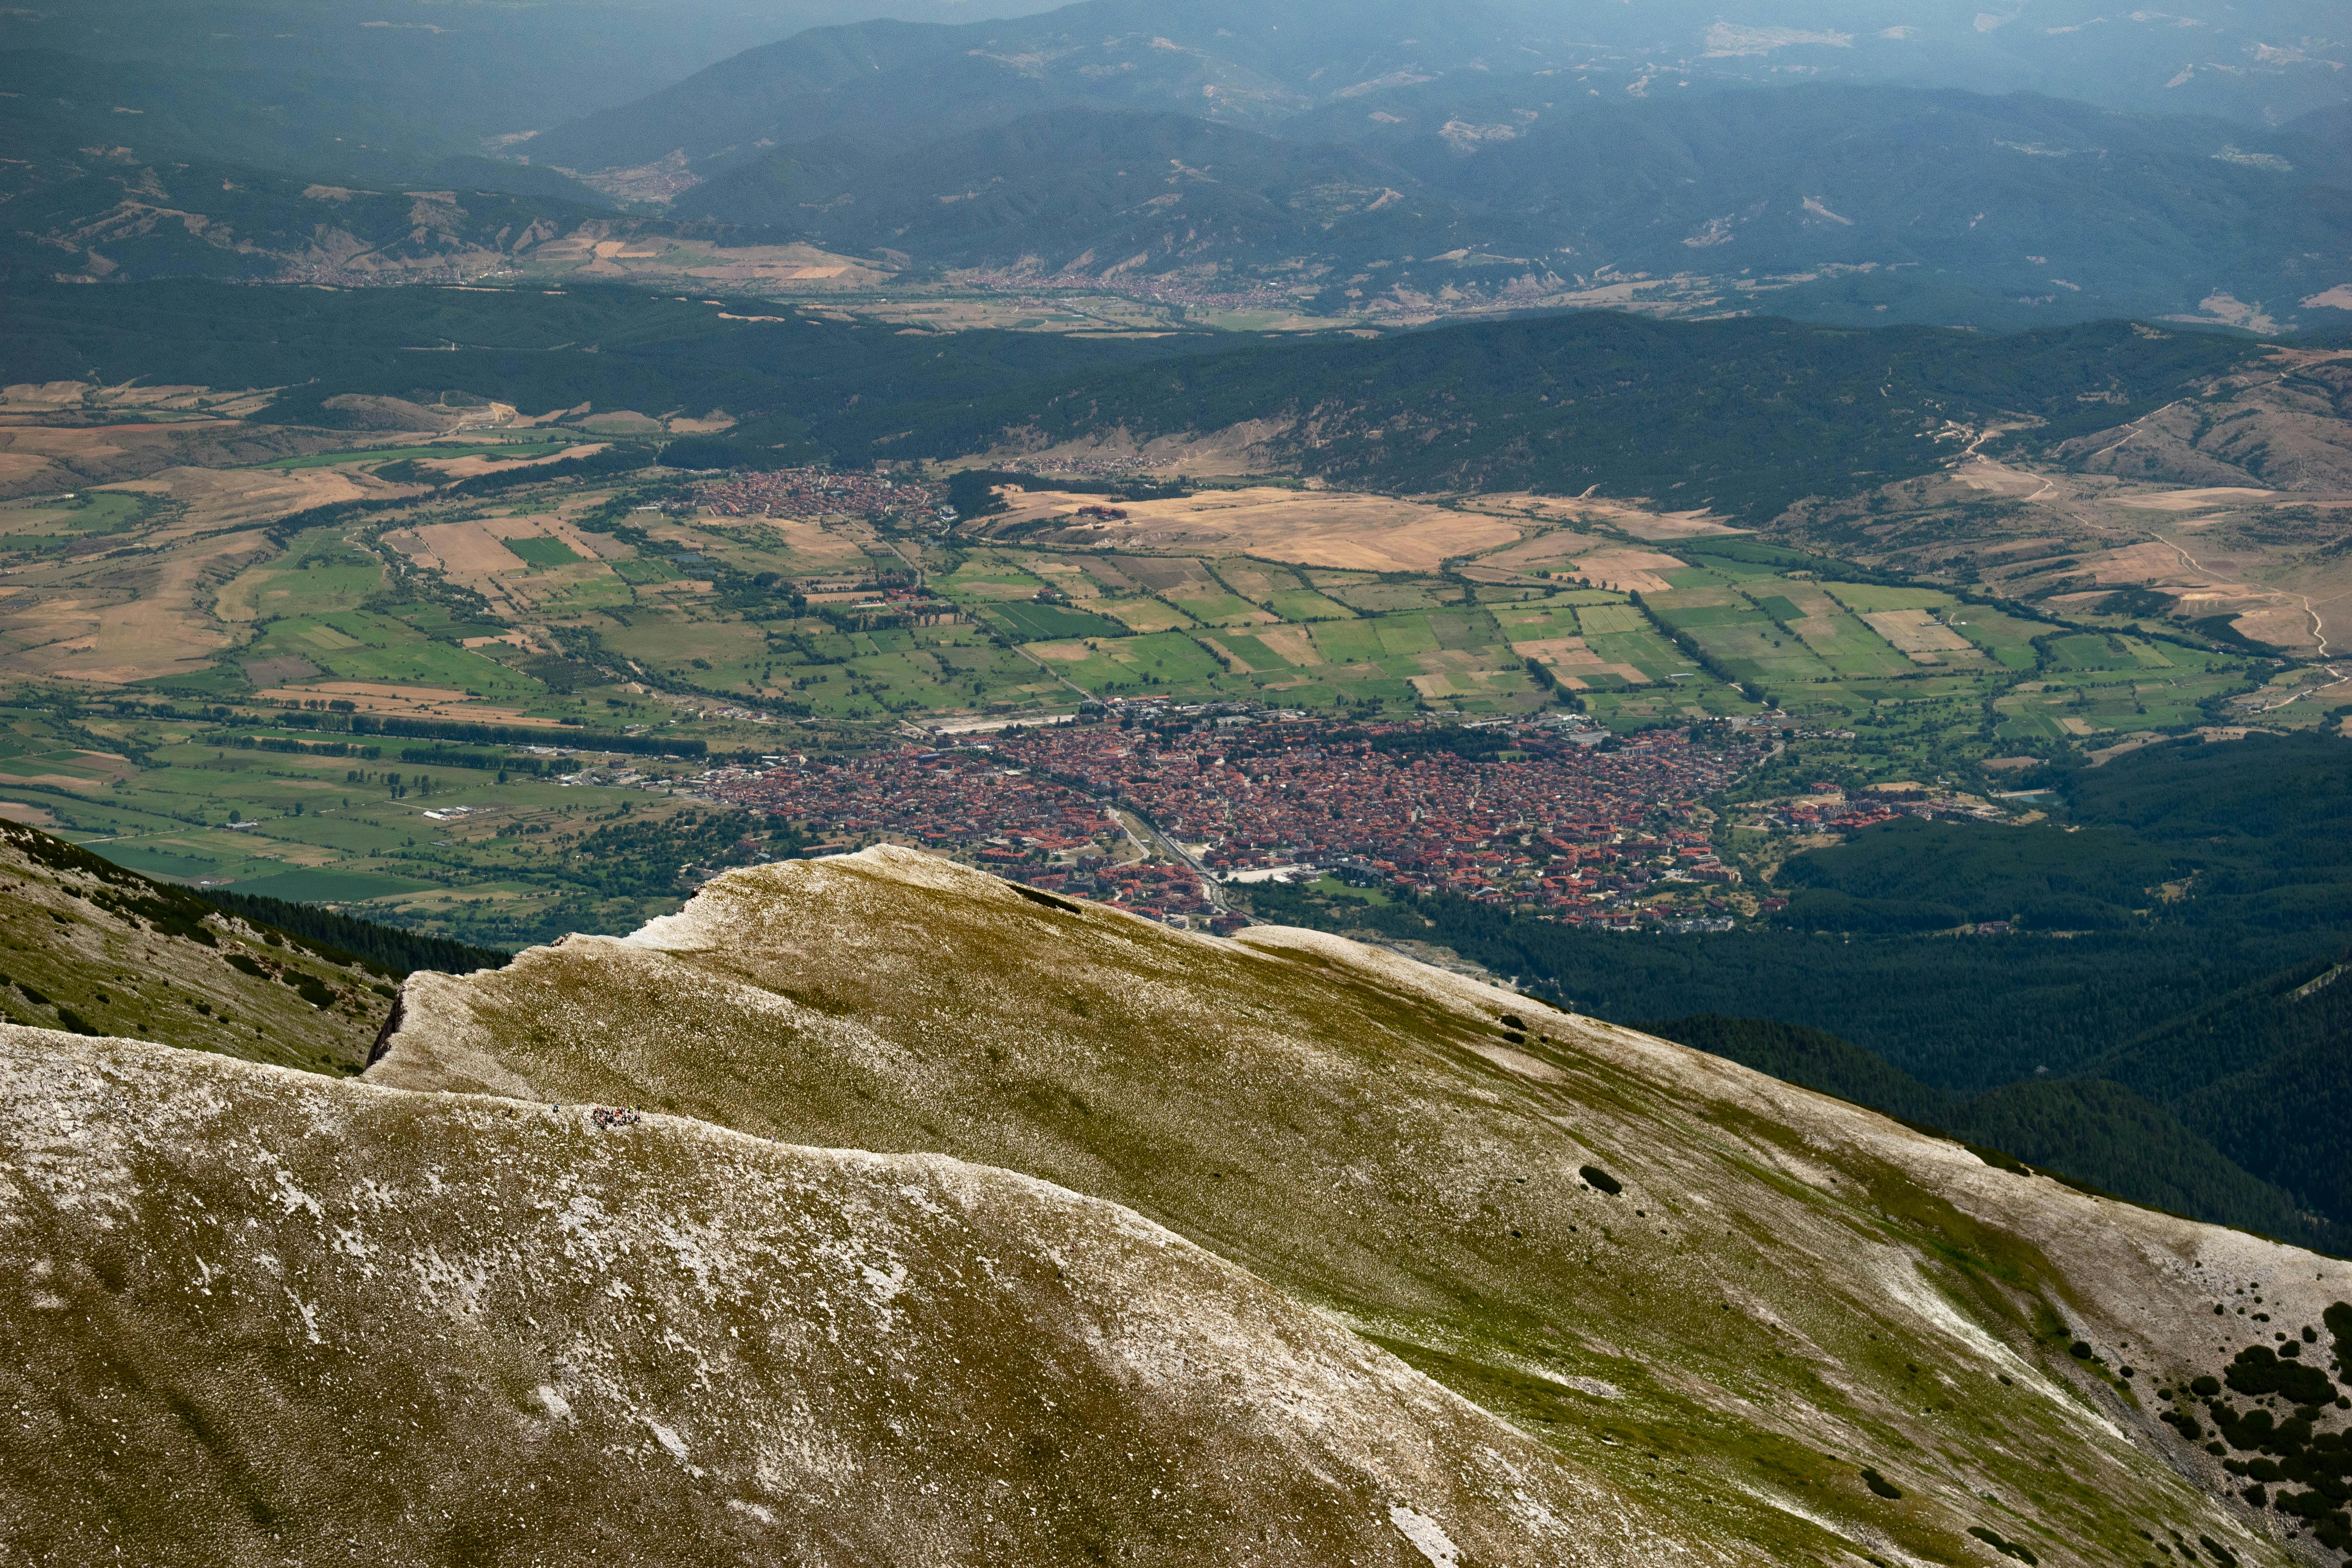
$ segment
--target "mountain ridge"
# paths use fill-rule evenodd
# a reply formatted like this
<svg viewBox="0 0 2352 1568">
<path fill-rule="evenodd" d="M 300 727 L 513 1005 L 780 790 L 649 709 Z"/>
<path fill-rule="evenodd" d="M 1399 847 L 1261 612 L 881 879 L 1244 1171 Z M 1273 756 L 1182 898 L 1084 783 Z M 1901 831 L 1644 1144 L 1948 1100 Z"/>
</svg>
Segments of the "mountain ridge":
<svg viewBox="0 0 2352 1568">
<path fill-rule="evenodd" d="M 914 1561 L 940 1552 L 1044 1563 L 1093 1562 L 1113 1542 L 1169 1563 L 1397 1561 L 1534 1562 L 1566 1539 L 1598 1563 L 1740 1561 L 1704 1549 L 1507 1426 L 1221 1260 L 1126 1211 L 1017 1174 L 931 1156 L 780 1147 L 699 1123 L 602 1108 L 403 1093 L 124 1040 L 88 1040 L 1 1026 L 0 1077 L 14 1112 L 0 1140 L 0 1250 L 23 1294 L 0 1321 L 19 1397 L 73 1383 L 26 1421 L 41 1438 L 0 1465 L 0 1515 L 17 1542 L 90 1559 L 126 1541 L 154 1561 L 227 1563 L 280 1552 L 315 1563 L 356 1538 L 425 1560 L 573 1561 L 587 1542 L 610 1563 L 684 1563 L 748 1552 L 823 1561 Z M 275 1194 L 230 1230 L 247 1187 Z"/>
<path fill-rule="evenodd" d="M 2139 1394 L 2205 1373 L 2215 1300 L 2256 1276 L 2288 1325 L 2316 1315 L 2352 1272 L 2298 1250 L 2125 1206 L 1984 1164 L 1963 1149 L 1724 1063 L 1324 934 L 1257 927 L 1231 945 L 1042 898 L 908 851 L 888 850 L 727 874 L 686 909 L 625 939 L 576 939 L 469 982 L 419 977 L 372 1083 L 662 1106 L 783 1140 L 943 1149 L 1123 1202 L 1339 1314 L 1477 1401 L 1604 1462 L 1618 1450 L 1574 1436 L 1590 1414 L 1572 1388 L 1605 1385 L 1609 1423 L 1683 1455 L 1685 1515 L 1760 1531 L 1747 1455 L 1783 1451 L 1766 1383 L 1797 1373 L 1814 1436 L 1840 1454 L 1835 1474 L 1790 1455 L 1770 1493 L 1815 1516 L 1859 1520 L 1859 1465 L 1924 1500 L 1942 1496 L 1944 1465 L 2033 1519 L 1996 1528 L 2067 1563 L 2109 1529 L 2088 1494 L 2004 1475 L 1967 1423 L 1918 1425 L 1878 1402 L 1931 1363 L 1950 1390 L 1926 1402 L 2037 1426 L 2053 1397 L 2125 1445 L 2083 1457 L 2147 1519 L 2177 1468 L 2221 1494 L 2227 1480 L 2152 1419 Z M 1896 1281 L 1959 1255 L 1982 1259 L 1931 1289 L 1974 1325 L 1962 1360 Z M 1977 1524 L 1925 1500 L 1870 1526 L 1915 1556 Z M 1774 1283 L 1819 1278 L 1832 1231 L 1846 1259 L 1826 1300 Z M 1863 1408 L 1902 1423 L 1915 1447 L 1897 1454 L 1853 1421 Z M 1866 1266 L 1853 1249 L 1890 1215 L 1906 1247 Z M 1773 1353 L 1801 1342 L 1841 1370 L 1830 1387 Z"/>
</svg>

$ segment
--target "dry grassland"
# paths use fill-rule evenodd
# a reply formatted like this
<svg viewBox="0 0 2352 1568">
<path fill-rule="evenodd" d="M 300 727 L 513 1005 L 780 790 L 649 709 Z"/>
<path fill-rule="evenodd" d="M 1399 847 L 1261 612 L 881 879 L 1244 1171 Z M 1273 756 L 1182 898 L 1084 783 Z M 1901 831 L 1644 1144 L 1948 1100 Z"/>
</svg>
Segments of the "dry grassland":
<svg viewBox="0 0 2352 1568">
<path fill-rule="evenodd" d="M 442 474 L 447 479 L 463 479 L 491 474 L 506 474 L 550 465 L 571 458 L 585 458 L 608 449 L 607 443 L 591 443 L 568 447 L 558 452 L 536 458 L 501 459 L 489 457 L 471 456 L 450 458 L 428 458 L 419 460 L 418 467 Z"/>
<path fill-rule="evenodd" d="M 1936 619 L 1932 611 L 1926 609 L 1907 609 L 1864 614 L 1860 618 L 1895 649 L 1921 664 L 1948 663 L 1953 657 L 1981 661 L 1982 652 L 1956 631 Z"/>
<path fill-rule="evenodd" d="M 260 527 L 297 510 L 371 497 L 387 496 L 402 492 L 335 468 L 289 469 L 173 467 L 149 477 L 107 486 L 107 489 L 170 498 L 188 509 L 179 524 L 156 535 L 163 540 L 226 528 Z"/>
<path fill-rule="evenodd" d="M 199 472 L 331 447 L 340 437 L 247 426 L 233 421 L 206 418 L 188 421 L 100 426 L 63 426 L 0 423 L 0 498 L 89 488 L 172 472 Z"/>
<path fill-rule="evenodd" d="M 1115 545 L 1123 551 L 1247 555 L 1295 564 L 1375 572 L 1432 572 L 1447 560 L 1510 543 L 1520 531 L 1502 520 L 1379 496 L 1255 487 L 1237 490 L 1204 491 L 1184 499 L 1122 503 L 1128 522 L 1089 523 L 1075 518 L 1057 538 Z M 1011 493 L 1012 512 L 987 520 L 992 533 L 1023 522 L 1068 516 L 1098 499 L 1062 492 Z"/>
<path fill-rule="evenodd" d="M 123 561 L 50 563 L 14 574 L 18 592 L 0 597 L 0 637 L 16 645 L 8 656 L 11 671 L 21 677 L 59 679 L 110 685 L 206 669 L 233 639 L 213 610 L 213 586 L 264 557 L 267 547 L 252 533 L 232 532 L 183 541 L 178 546 Z"/>
<path fill-rule="evenodd" d="M 262 700 L 315 700 L 324 698 L 352 700 L 359 711 L 388 715 L 447 717 L 490 724 L 516 724 L 556 728 L 557 720 L 529 715 L 516 709 L 477 701 L 461 690 L 418 686 L 349 681 L 331 681 L 257 692 Z"/>
<path fill-rule="evenodd" d="M 1499 492 L 1469 497 L 1462 504 L 1470 509 L 1507 516 L 1519 516 L 1549 523 L 1602 523 L 1640 540 L 1654 542 L 1696 537 L 1743 534 L 1753 531 L 1727 524 L 1705 510 L 1659 513 L 1640 504 L 1586 494 L 1573 498 L 1538 496 L 1522 492 Z"/>
</svg>

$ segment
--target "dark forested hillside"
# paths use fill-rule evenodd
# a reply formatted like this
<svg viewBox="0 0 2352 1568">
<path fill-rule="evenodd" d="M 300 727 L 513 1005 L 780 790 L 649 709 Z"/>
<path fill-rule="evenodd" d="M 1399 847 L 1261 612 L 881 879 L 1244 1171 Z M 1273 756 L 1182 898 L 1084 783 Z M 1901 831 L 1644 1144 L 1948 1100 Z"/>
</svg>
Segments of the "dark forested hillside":
<svg viewBox="0 0 2352 1568">
<path fill-rule="evenodd" d="M 2322 962 L 2282 971 L 2133 1040 L 2099 1063 L 2097 1070 L 2174 1108 L 2183 1121 L 2264 1179 L 2296 1192 L 2311 1206 L 2333 1215 L 2352 1216 L 2352 985 L 2344 984 L 2342 962 Z"/>
<path fill-rule="evenodd" d="M 897 155 L 875 155 L 835 139 L 792 149 L 727 171 L 686 194 L 673 206 L 677 218 L 763 226 L 850 254 L 869 254 L 887 246 L 940 266 L 1014 265 L 1029 258 L 1048 269 L 1091 273 L 1117 268 L 1274 263 L 1285 258 L 1347 251 L 1444 250 L 1465 215 L 1427 198 L 1418 181 L 1366 152 L 1341 145 L 1297 143 L 1174 112 L 1128 115 L 1076 106 L 977 130 Z"/>
<path fill-rule="evenodd" d="M 791 427 L 803 416 L 821 429 L 864 404 L 901 405 L 942 395 L 973 397 L 1012 383 L 1168 356 L 1211 340 L 1180 337 L 1120 343 L 1032 333 L 975 331 L 931 339 L 809 320 L 726 321 L 719 307 L 615 289 L 579 288 L 558 293 L 442 289 L 278 290 L 180 282 L 105 291 L 34 283 L 12 288 L 0 320 L 0 372 L 9 382 L 90 378 L 112 384 L 133 378 L 226 387 L 289 387 L 273 418 L 289 423 L 319 422 L 321 404 L 340 392 L 405 396 L 422 383 L 513 403 L 534 414 L 591 403 L 599 408 L 726 408 L 740 416 L 770 414 Z M 415 344 L 453 345 L 420 361 Z"/>
<path fill-rule="evenodd" d="M 1601 313 L 1549 316 L 1381 336 L 1265 342 L 1204 353 L 1229 340 L 1204 335 L 1110 342 L 1020 332 L 919 334 L 810 320 L 730 322 L 718 305 L 619 291 L 257 290 L 189 283 L 96 291 L 36 284 L 13 289 L 0 328 L 0 374 L 12 383 L 88 378 L 290 388 L 273 416 L 287 423 L 332 422 L 321 405 L 340 392 L 409 396 L 421 379 L 540 413 L 580 405 L 768 416 L 772 439 L 841 462 L 961 456 L 1010 442 L 1215 430 L 1256 418 L 1286 423 L 1272 449 L 1297 470 L 1370 489 L 1412 491 L 1490 488 L 1643 497 L 1763 520 L 1807 494 L 1847 493 L 1936 468 L 1950 444 L 1949 426 L 2021 410 L 2040 416 L 2039 441 L 2110 426 L 2174 399 L 2249 352 L 2235 341 L 2109 323 L 2001 337 L 1918 328 L 1846 330 L 1757 319 L 1675 323 Z M 415 344 L 454 344 L 424 367 Z"/>
<path fill-rule="evenodd" d="M 2109 323 L 1995 338 L 1926 329 L 1842 330 L 1761 319 L 1680 323 L 1593 312 L 1452 327 L 1381 338 L 1261 344 L 1168 364 L 1008 387 L 996 395 L 844 420 L 836 428 L 878 456 L 944 456 L 1022 441 L 1042 445 L 1124 431 L 1138 437 L 1220 430 L 1254 419 L 1286 423 L 1270 447 L 1301 471 L 1360 487 L 1403 491 L 1489 489 L 1640 496 L 1762 521 L 1801 498 L 1933 471 L 1954 426 L 1989 419 L 1999 410 L 2030 411 L 2046 421 L 2037 438 L 2109 426 L 2168 402 L 2246 352 L 2223 339 Z"/>
</svg>

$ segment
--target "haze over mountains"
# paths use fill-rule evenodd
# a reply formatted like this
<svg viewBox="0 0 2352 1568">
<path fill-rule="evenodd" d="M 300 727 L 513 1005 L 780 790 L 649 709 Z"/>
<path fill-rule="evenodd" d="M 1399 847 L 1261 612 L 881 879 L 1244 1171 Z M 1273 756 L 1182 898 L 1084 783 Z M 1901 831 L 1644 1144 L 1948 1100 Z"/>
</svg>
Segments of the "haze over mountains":
<svg viewBox="0 0 2352 1568">
<path fill-rule="evenodd" d="M 0 25 L 0 121 L 22 153 L 0 180 L 43 198 L 6 214 L 13 267 L 34 271 L 58 251 L 97 250 L 89 275 L 310 276 L 397 238 L 394 221 L 315 207 L 272 218 L 233 198 L 270 175 L 308 184 L 500 193 L 533 202 L 539 225 L 466 219 L 463 245 L 426 238 L 460 276 L 494 268 L 625 206 L 634 219 L 604 233 L 702 234 L 730 245 L 799 240 L 916 279 L 953 268 L 1146 293 L 1260 290 L 1317 315 L 1408 321 L 1472 310 L 1570 305 L 2013 326 L 2114 315 L 2171 316 L 2264 331 L 2326 327 L 2351 305 L 2352 163 L 2343 110 L 2351 37 L 2313 37 L 2307 6 L 2238 7 L 2220 21 L 2036 4 L 2002 16 L 1956 7 L 1820 5 L 1738 20 L 1687 5 L 1379 5 L 1086 2 L 1034 16 L 953 22 L 802 10 L 817 26 L 739 51 L 753 19 L 691 9 L 671 28 L 625 5 L 567 15 L 559 39 L 533 14 L 474 7 L 458 23 L 312 11 L 283 36 L 260 8 L 204 31 L 166 25 L 186 55 L 22 17 Z M 169 244 L 134 260 L 99 244 L 161 211 Z M 303 246 L 304 225 L 348 238 Z"/>
</svg>

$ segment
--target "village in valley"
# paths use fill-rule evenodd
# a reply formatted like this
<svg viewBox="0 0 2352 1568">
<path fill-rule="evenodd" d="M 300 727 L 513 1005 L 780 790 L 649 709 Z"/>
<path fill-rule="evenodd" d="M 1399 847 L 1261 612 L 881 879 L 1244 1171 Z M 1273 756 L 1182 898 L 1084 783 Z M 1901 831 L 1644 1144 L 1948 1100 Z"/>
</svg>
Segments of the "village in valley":
<svg viewBox="0 0 2352 1568">
<path fill-rule="evenodd" d="M 715 770 L 694 782 L 710 800 L 789 820 L 823 854 L 890 841 L 959 858 L 1033 888 L 1116 905 L 1172 923 L 1224 931 L 1244 923 L 1226 892 L 1270 883 L 1312 883 L 1372 900 L 1444 894 L 1579 926 L 1717 931 L 1786 902 L 1753 887 L 1717 850 L 1717 816 L 1702 805 L 1797 731 L 1779 715 L 1693 730 L 1662 729 L 1623 739 L 1576 714 L 1457 724 L 1417 719 L 1349 722 L 1245 705 L 1112 701 L 1055 723 L 895 744 L 847 761 L 781 756 L 760 767 Z M 1790 802 L 1764 830 L 1849 830 L 1937 810 L 1999 816 L 1979 803 L 1931 802 L 1916 787 L 1849 800 L 1824 782 L 1825 795 Z"/>
<path fill-rule="evenodd" d="M 2265 659 L 2121 615 L 2054 615 L 1781 544 L 1707 514 L 1516 494 L 1407 498 L 1248 475 L 1179 477 L 1171 456 L 1078 450 L 1018 473 L 933 467 L 689 468 L 704 422 L 686 421 L 611 478 L 549 466 L 596 461 L 604 418 L 579 429 L 388 443 L 189 471 L 153 495 L 121 488 L 0 508 L 14 565 L 0 629 L 37 649 L 0 760 L 0 807 L 155 876 L 333 906 L 484 942 L 525 943 L 579 929 L 626 929 L 731 866 L 894 841 L 982 867 L 1052 897 L 1093 900 L 1200 930 L 1302 915 L 1297 896 L 1340 915 L 1436 898 L 1582 929 L 1706 933 L 1772 919 L 1786 901 L 1770 879 L 1785 856 L 1905 814 L 2032 820 L 2046 761 L 2200 726 L 2329 722 L 2326 669 Z M 163 574 L 136 601 L 135 637 L 92 642 L 124 550 Z M 477 499 L 418 482 L 424 469 L 488 488 Z M 268 550 L 230 559 L 222 542 L 251 537 Z"/>
</svg>

